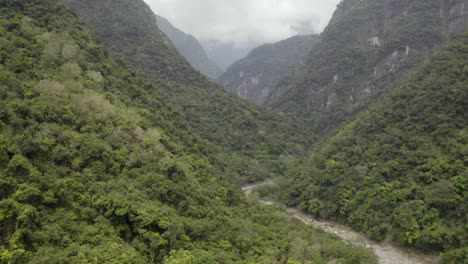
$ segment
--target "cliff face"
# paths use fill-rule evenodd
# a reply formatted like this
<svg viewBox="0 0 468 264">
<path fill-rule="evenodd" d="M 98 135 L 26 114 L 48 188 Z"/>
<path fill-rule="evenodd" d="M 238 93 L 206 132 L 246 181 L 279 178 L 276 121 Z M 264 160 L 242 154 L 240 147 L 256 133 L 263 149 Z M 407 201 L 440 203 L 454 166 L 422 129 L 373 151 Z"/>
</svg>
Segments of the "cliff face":
<svg viewBox="0 0 468 264">
<path fill-rule="evenodd" d="M 311 152 L 307 161 L 285 176 L 285 186 L 278 188 L 289 193 L 282 200 L 320 217 L 337 220 L 369 235 L 372 239 L 392 241 L 400 246 L 411 247 L 427 252 L 442 253 L 445 263 L 465 263 L 468 258 L 468 240 L 466 235 L 468 186 L 468 114 L 466 110 L 468 101 L 468 30 L 451 40 L 388 93 L 317 144 Z"/>
<path fill-rule="evenodd" d="M 261 206 L 247 200 L 235 182 L 236 176 L 251 165 L 260 170 L 259 162 L 250 156 L 246 161 L 224 148 L 220 154 L 215 147 L 196 135 L 180 113 L 155 91 L 163 84 L 176 88 L 177 79 L 165 80 L 173 72 L 166 68 L 152 68 L 152 83 L 136 69 L 129 69 L 123 59 L 137 56 L 145 70 L 153 66 L 162 58 L 171 59 L 171 54 L 154 48 L 166 47 L 168 52 L 172 51 L 171 45 L 148 46 L 148 42 L 133 46 L 118 46 L 148 40 L 165 40 L 157 33 L 149 35 L 143 30 L 150 24 L 133 22 L 155 22 L 153 13 L 146 11 L 143 1 L 131 0 L 77 0 L 86 10 L 93 11 L 93 7 L 119 7 L 112 12 L 84 13 L 106 23 L 92 24 L 114 50 L 110 51 L 95 41 L 96 37 L 58 0 L 0 0 L 0 264 L 47 263 L 126 263 L 137 264 L 160 263 L 277 263 L 278 255 L 295 263 L 326 262 L 342 259 L 371 264 L 378 263 L 369 250 L 349 246 L 335 238 L 296 223 L 278 208 Z M 246 121 L 248 113 L 256 116 L 249 103 L 231 111 L 246 125 L 234 133 L 250 132 L 257 123 L 255 118 Z M 226 107 L 215 109 L 221 116 L 228 115 L 229 103 L 243 101 L 216 86 L 219 93 L 212 96 Z M 185 80 L 204 78 L 189 68 L 173 68 L 174 73 L 194 73 Z M 259 137 L 269 145 L 268 131 L 258 131 Z M 312 255 L 297 253 L 306 248 L 321 249 Z M 121 54 L 117 60 L 110 55 L 122 52 L 139 52 L 131 57 L 129 53 Z M 249 144 L 262 147 L 262 142 L 254 142 L 243 133 Z M 204 120 L 199 122 L 209 131 L 215 129 Z M 171 61 L 164 60 L 164 67 L 180 60 L 176 57 Z M 228 119 L 235 127 L 240 127 L 236 120 Z M 208 112 L 204 118 L 214 118 Z M 148 15 L 136 18 L 133 14 Z M 110 39 L 123 41 L 109 43 Z M 220 133 L 220 139 L 227 135 Z M 275 165 L 269 162 L 269 169 Z"/>
<path fill-rule="evenodd" d="M 425 1 L 407 0 L 403 1 L 387 0 L 368 1 L 364 0 L 345 0 L 340 3 L 330 23 L 321 35 L 321 40 L 309 55 L 305 66 L 288 81 L 276 89 L 285 94 L 272 103 L 272 107 L 284 112 L 292 112 L 308 120 L 321 134 L 329 131 L 347 117 L 386 92 L 392 84 L 430 55 L 449 38 L 464 28 L 468 23 L 468 0 L 431 0 Z"/>
<path fill-rule="evenodd" d="M 213 62 L 208 58 L 208 56 L 197 39 L 193 35 L 187 34 L 182 31 L 174 26 L 165 18 L 160 16 L 156 16 L 158 26 L 161 31 L 165 33 L 183 57 L 198 71 L 206 76 L 211 79 L 216 79 L 222 74 L 222 70 Z"/>
<path fill-rule="evenodd" d="M 310 35 L 306 36 L 297 36 L 272 44 L 263 45 L 253 50 L 247 57 L 236 62 L 219 78 L 218 82 L 228 90 L 259 105 L 267 104 L 275 95 L 276 87 L 278 87 L 279 82 L 291 74 L 300 67 L 304 65 L 304 58 L 318 41 L 318 35 Z"/>
</svg>

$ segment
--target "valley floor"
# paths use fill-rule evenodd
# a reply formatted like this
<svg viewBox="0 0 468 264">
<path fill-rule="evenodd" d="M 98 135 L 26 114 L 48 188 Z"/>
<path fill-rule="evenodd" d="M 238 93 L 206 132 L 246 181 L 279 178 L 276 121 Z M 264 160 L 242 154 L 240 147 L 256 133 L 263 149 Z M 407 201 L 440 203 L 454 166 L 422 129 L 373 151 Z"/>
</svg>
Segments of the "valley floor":
<svg viewBox="0 0 468 264">
<path fill-rule="evenodd" d="M 384 241 L 380 243 L 372 241 L 365 236 L 365 235 L 354 230 L 349 227 L 335 223 L 331 221 L 322 220 L 318 220 L 311 216 L 306 214 L 295 208 L 286 208 L 287 212 L 305 224 L 323 230 L 328 233 L 334 234 L 352 245 L 370 248 L 378 258 L 380 264 L 437 264 L 441 263 L 441 259 L 439 257 L 431 255 L 423 255 L 408 251 L 404 251 L 391 245 L 390 243 Z M 264 186 L 275 183 L 271 179 L 263 182 L 251 184 L 242 187 L 243 192 L 249 197 L 255 189 Z M 268 200 L 260 200 L 258 201 L 266 205 L 271 205 L 276 204 L 275 202 Z"/>
</svg>

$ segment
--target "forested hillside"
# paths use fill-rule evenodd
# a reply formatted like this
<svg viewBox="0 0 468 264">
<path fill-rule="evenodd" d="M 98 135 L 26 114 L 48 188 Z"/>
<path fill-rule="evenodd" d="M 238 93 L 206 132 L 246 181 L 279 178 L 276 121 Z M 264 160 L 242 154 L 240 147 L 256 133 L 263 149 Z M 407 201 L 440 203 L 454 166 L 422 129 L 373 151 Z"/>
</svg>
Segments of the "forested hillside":
<svg viewBox="0 0 468 264">
<path fill-rule="evenodd" d="M 306 56 L 317 43 L 319 39 L 319 35 L 306 35 L 304 36 L 296 36 L 271 44 L 265 44 L 253 50 L 249 55 L 230 66 L 223 75 L 221 75 L 218 81 L 224 88 L 241 97 L 249 100 L 259 105 L 263 105 L 267 104 L 274 98 L 280 96 L 275 92 L 280 82 L 285 82 L 284 79 L 293 74 L 295 71 L 304 66 Z"/>
<path fill-rule="evenodd" d="M 241 192 L 241 184 L 280 176 L 277 185 L 263 187 L 289 206 L 295 206 L 317 218 L 327 219 L 348 225 L 374 239 L 427 253 L 441 254 L 446 264 L 465 263 L 468 258 L 468 36 L 468 0 L 342 0 L 325 32 L 305 45 L 300 38 L 278 44 L 287 50 L 275 53 L 274 45 L 258 49 L 251 54 L 266 62 L 270 57 L 284 69 L 273 69 L 281 79 L 271 78 L 280 97 L 266 107 L 278 112 L 264 110 L 227 92 L 192 68 L 157 25 L 155 15 L 143 0 L 0 0 L 0 264 L 47 263 L 67 263 L 258 264 L 376 264 L 376 257 L 367 249 L 352 246 L 331 235 L 304 225 L 289 215 L 277 204 L 262 205 L 255 193 L 248 197 Z M 300 56 L 288 45 L 295 41 L 301 42 L 301 54 L 309 53 L 303 65 L 291 57 Z M 300 67 L 293 76 L 282 71 L 289 67 Z"/>
<path fill-rule="evenodd" d="M 305 129 L 299 120 L 286 115 L 280 115 L 263 110 L 231 94 L 198 73 L 177 53 L 169 42 L 165 41 L 156 24 L 156 19 L 150 8 L 141 0 L 116 0 L 111 2 L 103 0 L 63 0 L 91 30 L 100 37 L 113 55 L 120 57 L 134 69 L 142 72 L 146 79 L 157 87 L 157 91 L 171 107 L 182 113 L 190 126 L 198 136 L 214 146 L 212 155 L 217 157 L 217 162 L 224 162 L 230 164 L 228 174 L 233 174 L 233 178 L 251 181 L 280 174 L 293 155 L 301 154 L 314 139 L 314 135 Z"/>
<path fill-rule="evenodd" d="M 166 34 L 173 44 L 184 58 L 197 70 L 201 73 L 210 78 L 214 80 L 218 78 L 222 74 L 222 70 L 213 62 L 211 61 L 201 45 L 197 39 L 193 35 L 187 34 L 177 28 L 173 25 L 165 18 L 157 15 L 157 24 L 160 30 Z"/>
<path fill-rule="evenodd" d="M 387 238 L 404 247 L 413 247 L 426 252 L 443 252 L 445 263 L 466 263 L 468 256 L 467 226 L 468 220 L 468 50 L 468 31 L 453 40 L 385 97 L 313 148 L 307 162 L 291 170 L 283 180 L 283 199 L 317 217 L 334 219 L 366 233 L 375 240 L 383 240 Z"/>
<path fill-rule="evenodd" d="M 270 105 L 277 110 L 288 113 L 293 113 L 308 123 L 313 129 L 321 134 L 325 134 L 337 127 L 340 123 L 361 110 L 394 87 L 398 80 L 428 57 L 445 43 L 448 38 L 468 26 L 468 0 L 410 0 L 406 1 L 386 0 L 345 0 L 340 2 L 331 21 L 320 36 L 322 40 L 311 50 L 304 68 L 277 88 L 283 95 Z"/>
<path fill-rule="evenodd" d="M 166 263 L 375 263 L 375 257 L 363 249 L 350 247 L 336 238 L 303 226 L 274 207 L 261 206 L 248 202 L 224 170 L 228 170 L 224 165 L 211 163 L 209 145 L 203 145 L 182 116 L 157 95 L 155 84 L 139 78 L 135 72 L 126 68 L 122 61 L 113 59 L 104 47 L 100 46 L 75 17 L 59 0 L 13 0 L 0 2 L 0 263 Z"/>
</svg>

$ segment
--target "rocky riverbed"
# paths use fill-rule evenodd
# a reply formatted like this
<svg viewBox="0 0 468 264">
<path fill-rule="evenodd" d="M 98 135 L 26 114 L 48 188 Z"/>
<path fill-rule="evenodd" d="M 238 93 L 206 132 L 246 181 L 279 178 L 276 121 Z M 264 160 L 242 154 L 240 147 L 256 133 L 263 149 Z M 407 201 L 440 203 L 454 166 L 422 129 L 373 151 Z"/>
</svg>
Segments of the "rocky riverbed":
<svg viewBox="0 0 468 264">
<path fill-rule="evenodd" d="M 380 243 L 372 241 L 363 234 L 353 230 L 349 227 L 337 224 L 330 221 L 318 220 L 309 215 L 305 214 L 294 208 L 287 208 L 287 212 L 306 224 L 333 234 L 337 235 L 345 241 L 354 245 L 370 248 L 377 255 L 380 264 L 438 264 L 442 262 L 438 256 L 427 256 L 408 251 L 404 251 L 391 245 L 389 242 L 380 242 Z M 243 192 L 249 197 L 256 188 L 274 183 L 271 179 L 263 182 L 247 185 L 242 188 Z M 260 202 L 266 205 L 271 205 L 276 202 L 265 200 L 260 200 Z"/>
</svg>

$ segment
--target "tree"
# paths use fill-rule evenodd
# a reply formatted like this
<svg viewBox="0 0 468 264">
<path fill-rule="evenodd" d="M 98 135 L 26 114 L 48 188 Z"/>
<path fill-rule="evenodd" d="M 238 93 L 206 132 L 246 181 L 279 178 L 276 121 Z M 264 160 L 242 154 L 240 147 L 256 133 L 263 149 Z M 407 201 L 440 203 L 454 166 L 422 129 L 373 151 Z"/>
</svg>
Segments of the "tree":
<svg viewBox="0 0 468 264">
<path fill-rule="evenodd" d="M 193 264 L 194 262 L 194 258 L 190 251 L 185 250 L 181 249 L 183 250 L 177 250 L 179 251 L 173 250 L 171 251 L 169 257 L 168 257 L 164 260 L 164 264 Z"/>
</svg>

